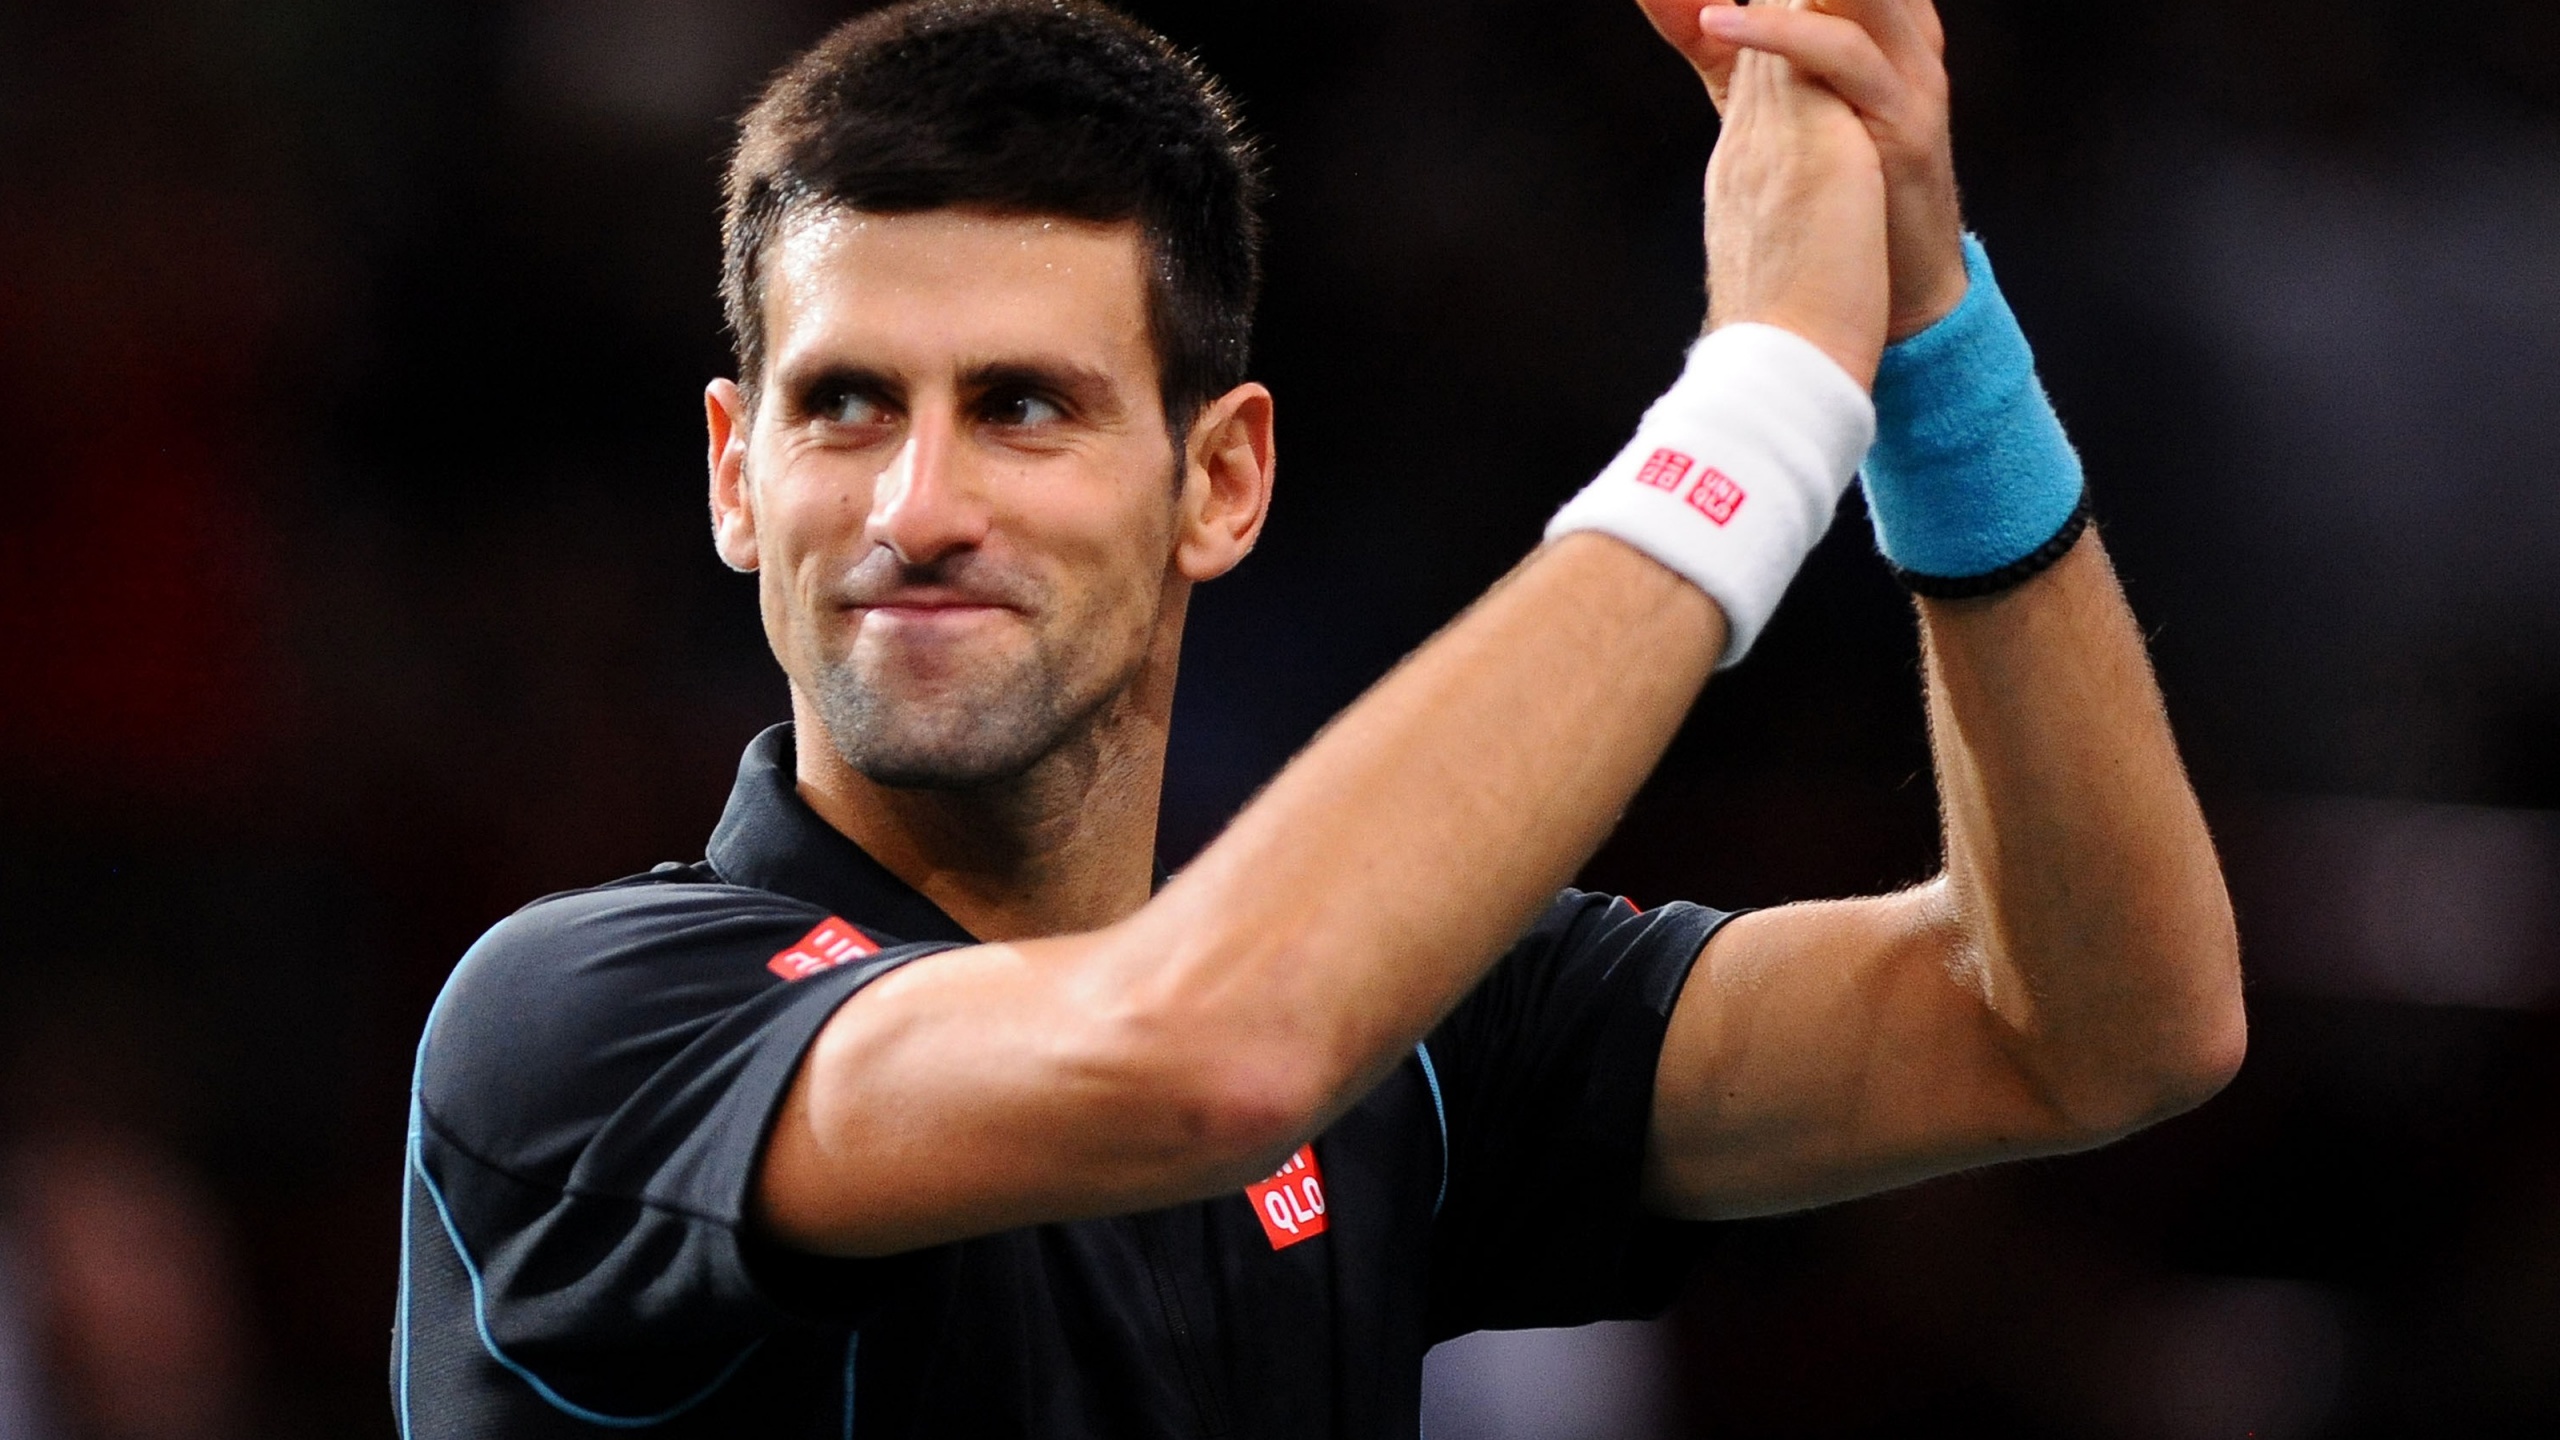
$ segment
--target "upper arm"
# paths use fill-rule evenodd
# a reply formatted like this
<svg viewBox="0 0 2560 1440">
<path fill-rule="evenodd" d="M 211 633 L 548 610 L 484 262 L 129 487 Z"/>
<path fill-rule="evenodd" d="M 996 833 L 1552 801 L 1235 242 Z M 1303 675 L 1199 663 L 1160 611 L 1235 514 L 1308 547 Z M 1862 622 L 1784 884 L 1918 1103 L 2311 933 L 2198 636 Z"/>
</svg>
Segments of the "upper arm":
<svg viewBox="0 0 2560 1440">
<path fill-rule="evenodd" d="M 1186 1025 L 1119 930 L 954 951 L 884 979 L 837 1009 L 800 1064 L 765 1145 L 755 1196 L 756 1218 L 770 1236 L 800 1251 L 846 1256 L 883 1256 L 1034 1224 L 1122 1214 L 1197 1198 L 1268 1175 L 1314 1113 L 1300 1077 L 1276 1076 L 1258 1087 L 1217 1025 Z"/>
<path fill-rule="evenodd" d="M 1721 930 L 1705 948 L 1674 1010 L 1657 1077 L 1647 1170 L 1647 1202 L 1663 1212 L 1701 1220 L 1778 1213 L 1844 1200 L 1980 1164 L 2085 1146 L 2109 1137 L 2076 1126 L 2019 1059 L 2019 1034 L 2004 1016 L 1986 966 L 1939 883 L 1887 897 L 1791 906 L 1744 916 Z"/>
</svg>

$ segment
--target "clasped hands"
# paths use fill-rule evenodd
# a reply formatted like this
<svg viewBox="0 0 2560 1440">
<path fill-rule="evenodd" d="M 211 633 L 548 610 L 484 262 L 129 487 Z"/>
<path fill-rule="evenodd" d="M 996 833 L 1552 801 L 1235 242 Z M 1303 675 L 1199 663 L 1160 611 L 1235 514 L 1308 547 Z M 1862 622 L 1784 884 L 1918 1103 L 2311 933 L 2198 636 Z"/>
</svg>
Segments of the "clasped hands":
<svg viewBox="0 0 2560 1440">
<path fill-rule="evenodd" d="M 1779 325 L 1817 344 L 1862 384 L 1872 385 L 1885 344 L 1917 334 L 1953 311 L 1967 292 L 1961 217 L 1952 159 L 1943 30 L 1932 0 L 1762 0 L 1746 7 L 1727 0 L 1638 0 L 1655 27 L 1698 71 L 1725 123 L 1706 177 L 1710 329 L 1746 321 Z"/>
</svg>

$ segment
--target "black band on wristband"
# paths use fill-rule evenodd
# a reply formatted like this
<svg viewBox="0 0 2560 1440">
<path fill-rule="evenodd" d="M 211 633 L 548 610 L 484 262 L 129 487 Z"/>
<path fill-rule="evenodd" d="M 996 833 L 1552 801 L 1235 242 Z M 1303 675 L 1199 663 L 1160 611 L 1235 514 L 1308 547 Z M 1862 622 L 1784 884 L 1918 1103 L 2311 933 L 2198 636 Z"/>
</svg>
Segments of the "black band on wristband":
<svg viewBox="0 0 2560 1440">
<path fill-rule="evenodd" d="M 2075 547 L 2093 520 L 2092 496 L 2084 486 L 2078 503 L 2059 531 L 2053 537 L 2025 557 L 1990 573 L 1968 577 L 1939 577 L 1891 566 L 1896 579 L 1914 594 L 1935 599 L 1969 599 L 1990 596 L 2014 589 L 2054 566 Z"/>
</svg>

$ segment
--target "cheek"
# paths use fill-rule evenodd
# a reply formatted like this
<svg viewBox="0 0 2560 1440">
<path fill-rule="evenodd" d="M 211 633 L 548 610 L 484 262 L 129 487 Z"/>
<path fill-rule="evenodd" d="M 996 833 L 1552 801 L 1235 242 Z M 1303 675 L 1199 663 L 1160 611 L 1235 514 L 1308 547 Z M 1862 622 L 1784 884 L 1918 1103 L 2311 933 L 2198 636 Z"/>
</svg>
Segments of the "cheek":
<svg viewBox="0 0 2560 1440">
<path fill-rule="evenodd" d="M 812 566 L 852 560 L 867 519 L 875 475 L 870 468 L 823 456 L 803 461 L 762 493 L 758 516 L 759 543 L 768 570 L 779 570 L 798 577 Z"/>
<path fill-rule="evenodd" d="M 1161 488 L 1137 492 L 1124 484 L 1089 496 L 1086 504 L 1055 506 L 1047 526 L 1058 539 L 1057 558 L 1083 623 L 1107 625 L 1115 629 L 1148 623 L 1159 599 L 1170 557 L 1174 505 L 1169 474 L 1160 481 Z"/>
<path fill-rule="evenodd" d="M 792 577 L 783 566 L 777 563 L 769 556 L 757 574 L 760 619 L 768 646 L 787 672 L 797 678 L 813 647 L 813 630 L 802 607 L 795 600 Z"/>
<path fill-rule="evenodd" d="M 756 502 L 759 596 L 767 637 L 779 654 L 793 655 L 824 648 L 817 614 L 843 568 L 859 558 L 859 542 L 867 514 L 871 476 L 825 457 L 782 456 L 760 471 Z"/>
</svg>

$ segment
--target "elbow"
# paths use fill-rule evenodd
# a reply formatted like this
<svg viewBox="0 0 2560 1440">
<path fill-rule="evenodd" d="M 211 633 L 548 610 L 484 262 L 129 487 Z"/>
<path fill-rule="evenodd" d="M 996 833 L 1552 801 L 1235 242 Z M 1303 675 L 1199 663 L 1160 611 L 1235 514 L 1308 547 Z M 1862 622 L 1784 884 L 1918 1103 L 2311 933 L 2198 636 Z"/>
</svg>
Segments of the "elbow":
<svg viewBox="0 0 2560 1440">
<path fill-rule="evenodd" d="M 2245 1063 L 2249 1042 L 2249 1027 L 2236 927 L 2227 900 L 2223 902 L 2209 940 L 2200 941 L 2169 973 L 2181 977 L 2183 1003 L 2166 1006 L 2174 1018 L 2166 1031 L 2157 1107 L 2163 1119 L 2195 1109 L 2218 1095 L 2234 1081 Z"/>
<path fill-rule="evenodd" d="M 2234 1081 L 2244 1065 L 2249 1045 L 2249 1025 L 2236 975 L 2227 995 L 2202 1008 L 2192 1034 L 2176 1046 L 2159 1084 L 2158 1108 L 2163 1118 L 2195 1109 L 2218 1095 Z"/>
<path fill-rule="evenodd" d="M 1241 1056 L 1215 1062 L 1196 1078 L 1189 1111 L 1194 1131 L 1199 1138 L 1199 1158 L 1220 1189 L 1261 1181 L 1278 1168 L 1295 1148 L 1309 1140 L 1322 1125 L 1330 1096 L 1309 1068 L 1274 1057 Z"/>
<path fill-rule="evenodd" d="M 1217 1056 L 1195 1054 L 1173 1062 L 1149 1067 L 1141 1082 L 1166 1150 L 1167 1170 L 1181 1178 L 1174 1187 L 1192 1196 L 1212 1194 L 1265 1179 L 1320 1128 L 1327 1108 L 1321 1086 L 1298 1065 L 1241 1051 Z"/>
<path fill-rule="evenodd" d="M 2149 1022 L 2126 1027 L 2112 1044 L 2087 1057 L 2098 1063 L 2069 1066 L 2083 1078 L 2079 1085 L 2055 1087 L 2047 1092 L 2071 1149 L 2103 1145 L 2201 1107 L 2225 1090 L 2241 1072 L 2249 1046 L 2249 1025 L 2235 956 L 2216 968 L 2224 976 L 2197 992 L 2145 1004 Z"/>
<path fill-rule="evenodd" d="M 1293 1044 L 1284 1026 L 1235 1026 L 1197 1015 L 1151 1013 L 1130 1017 L 1135 1033 L 1125 1038 L 1118 1052 L 1138 1062 L 1124 1069 L 1118 1083 L 1137 1103 L 1133 1108 L 1153 1115 L 1175 1169 L 1198 1178 L 1194 1185 L 1205 1193 L 1263 1179 L 1320 1127 L 1333 1102 L 1335 1088 L 1325 1066 L 1310 1060 L 1321 1047 Z"/>
</svg>

